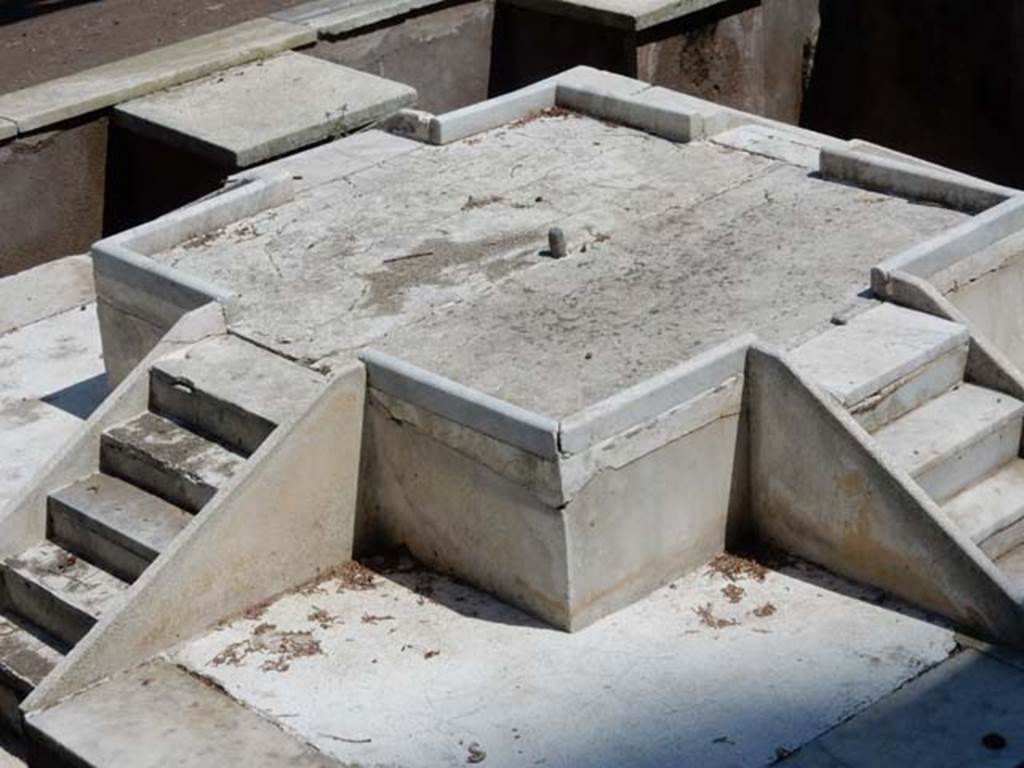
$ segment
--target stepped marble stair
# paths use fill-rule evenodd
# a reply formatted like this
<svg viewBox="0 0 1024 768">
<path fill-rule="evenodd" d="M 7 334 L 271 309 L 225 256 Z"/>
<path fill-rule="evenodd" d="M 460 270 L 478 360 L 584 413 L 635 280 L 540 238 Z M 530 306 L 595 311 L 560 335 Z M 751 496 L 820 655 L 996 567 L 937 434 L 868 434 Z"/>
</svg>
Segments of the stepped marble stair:
<svg viewBox="0 0 1024 768">
<path fill-rule="evenodd" d="M 1020 457 L 1024 404 L 1013 397 L 964 380 L 970 340 L 965 327 L 928 315 L 884 303 L 853 317 L 848 324 L 835 327 L 789 353 L 795 367 L 834 396 L 873 437 L 879 448 L 904 470 L 995 563 L 1015 586 L 1018 599 L 1024 602 L 1024 460 Z"/>
<path fill-rule="evenodd" d="M 177 356 L 157 361 L 149 371 L 149 402 L 147 411 L 102 432 L 95 472 L 49 492 L 46 505 L 47 539 L 0 564 L 0 714 L 8 728 L 18 733 L 21 719 L 18 705 L 93 626 L 100 617 L 119 602 L 128 588 L 218 492 L 232 482 L 250 456 L 278 425 L 306 404 L 323 382 L 317 374 L 234 337 L 222 336 L 200 342 Z"/>
</svg>

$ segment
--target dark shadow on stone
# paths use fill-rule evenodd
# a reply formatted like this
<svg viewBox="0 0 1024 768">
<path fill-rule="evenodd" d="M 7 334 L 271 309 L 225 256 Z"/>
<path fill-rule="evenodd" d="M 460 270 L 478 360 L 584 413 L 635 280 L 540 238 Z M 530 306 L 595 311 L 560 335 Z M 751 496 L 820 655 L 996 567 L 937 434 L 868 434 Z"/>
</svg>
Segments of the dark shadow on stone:
<svg viewBox="0 0 1024 768">
<path fill-rule="evenodd" d="M 823 567 L 755 539 L 747 539 L 729 548 L 731 553 L 753 560 L 770 570 L 780 573 L 818 588 L 893 611 L 902 615 L 948 629 L 957 629 L 949 619 L 913 605 L 879 588 L 850 580 Z"/>
<path fill-rule="evenodd" d="M 109 392 L 109 387 L 106 373 L 78 382 L 70 386 L 47 395 L 41 399 L 46 403 L 84 420 L 90 416 L 103 401 Z"/>
<path fill-rule="evenodd" d="M 462 616 L 488 622 L 563 633 L 563 631 L 527 614 L 502 600 L 448 575 L 432 570 L 413 558 L 403 549 L 397 549 L 361 560 L 362 564 L 379 576 L 402 586 L 419 595 L 419 600 L 441 605 Z"/>
</svg>

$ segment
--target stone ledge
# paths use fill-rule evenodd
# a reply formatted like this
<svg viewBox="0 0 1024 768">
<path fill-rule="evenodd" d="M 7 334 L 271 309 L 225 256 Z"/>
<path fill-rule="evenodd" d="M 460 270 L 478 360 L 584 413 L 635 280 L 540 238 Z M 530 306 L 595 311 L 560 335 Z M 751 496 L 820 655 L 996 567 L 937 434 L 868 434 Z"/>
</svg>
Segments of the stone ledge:
<svg viewBox="0 0 1024 768">
<path fill-rule="evenodd" d="M 839 148 L 824 147 L 821 151 L 819 165 L 821 174 L 825 179 L 846 182 L 869 190 L 936 203 L 972 214 L 982 212 L 1003 202 L 1017 194 L 1016 190 L 947 171 L 937 167 L 909 161 L 879 153 Z"/>
<path fill-rule="evenodd" d="M 122 101 L 185 82 L 224 68 L 244 63 L 289 49 L 316 42 L 316 33 L 307 27 L 267 18 L 261 18 L 88 70 L 0 96 L 0 118 L 16 124 L 18 133 L 27 133 L 58 122 L 110 107 Z"/>
<path fill-rule="evenodd" d="M 1018 195 L 996 205 L 962 224 L 927 241 L 914 246 L 882 262 L 872 269 L 872 288 L 880 295 L 885 295 L 884 285 L 890 273 L 900 271 L 919 277 L 927 278 L 978 252 L 991 245 L 1020 231 L 1024 224 L 1024 195 Z"/>
<path fill-rule="evenodd" d="M 299 6 L 272 14 L 271 18 L 298 24 L 302 24 L 314 29 L 322 36 L 336 36 L 345 34 L 354 30 L 406 15 L 433 5 L 440 5 L 442 0 L 316 0 Z"/>
</svg>

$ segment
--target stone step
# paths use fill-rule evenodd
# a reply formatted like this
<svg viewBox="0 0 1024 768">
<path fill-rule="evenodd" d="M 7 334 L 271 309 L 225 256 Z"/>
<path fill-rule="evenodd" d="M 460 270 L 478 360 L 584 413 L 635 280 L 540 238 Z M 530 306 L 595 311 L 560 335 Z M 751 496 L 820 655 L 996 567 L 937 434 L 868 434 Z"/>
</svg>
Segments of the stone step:
<svg viewBox="0 0 1024 768">
<path fill-rule="evenodd" d="M 963 489 L 994 471 L 1017 456 L 1020 444 L 1024 403 L 999 392 L 964 383 L 901 417 L 874 434 L 882 450 L 911 475 L 936 502 L 943 503 Z"/>
<path fill-rule="evenodd" d="M 193 518 L 184 510 L 115 477 L 103 474 L 94 474 L 50 494 L 48 501 L 48 516 L 49 538 L 66 549 L 126 581 L 133 582 Z"/>
<path fill-rule="evenodd" d="M 126 423 L 107 430 L 101 437 L 100 471 L 120 478 L 189 512 L 198 512 L 222 486 L 229 482 L 245 461 L 242 456 L 161 416 L 147 412 Z"/>
<path fill-rule="evenodd" d="M 3 567 L 4 587 L 10 609 L 71 647 L 84 636 L 106 609 L 115 604 L 127 587 L 126 583 L 49 541 L 46 541 L 6 561 Z"/>
<path fill-rule="evenodd" d="M 219 768 L 226 766 L 317 768 L 340 768 L 340 764 L 228 696 L 223 691 L 171 663 L 158 658 L 72 695 L 47 709 L 25 713 L 30 765 L 56 767 L 75 766 L 154 768 L 173 765 L 179 768 Z"/>
<path fill-rule="evenodd" d="M 56 640 L 40 638 L 41 632 L 31 630 L 7 616 L 0 614 L 0 720 L 8 729 L 16 732 L 20 731 L 20 720 L 19 703 L 38 685 L 63 657 L 63 652 Z"/>
<path fill-rule="evenodd" d="M 834 395 L 868 431 L 874 431 L 951 388 L 963 378 L 969 346 L 969 333 L 965 327 L 930 315 L 885 303 L 854 316 L 847 324 L 836 326 L 790 352 L 789 357 L 798 370 Z"/>
<path fill-rule="evenodd" d="M 1024 544 L 1012 549 L 994 560 L 995 564 L 1011 584 L 1011 593 L 1020 604 L 1024 605 Z"/>
<path fill-rule="evenodd" d="M 959 493 L 944 505 L 944 509 L 954 522 L 976 542 L 989 557 L 995 559 L 1024 542 L 1024 460 L 1018 458 L 1012 460 L 994 473 Z"/>
<path fill-rule="evenodd" d="M 154 364 L 150 372 L 150 409 L 189 427 L 245 454 L 255 451 L 275 427 L 301 412 L 323 388 L 326 380 L 320 374 L 233 336 L 221 336 L 195 344 L 182 356 L 167 358 Z"/>
</svg>

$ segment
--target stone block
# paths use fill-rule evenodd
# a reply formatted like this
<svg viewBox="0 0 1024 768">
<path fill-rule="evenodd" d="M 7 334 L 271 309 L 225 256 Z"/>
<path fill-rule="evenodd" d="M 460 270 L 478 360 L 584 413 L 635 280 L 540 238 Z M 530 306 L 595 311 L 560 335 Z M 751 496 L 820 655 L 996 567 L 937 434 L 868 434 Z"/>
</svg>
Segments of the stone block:
<svg viewBox="0 0 1024 768">
<path fill-rule="evenodd" d="M 198 154 L 229 169 L 244 168 L 289 153 L 375 121 L 415 102 L 416 92 L 408 86 L 305 55 L 289 53 L 270 59 L 220 72 L 216 75 L 119 105 L 114 112 L 118 125 Z"/>
</svg>

